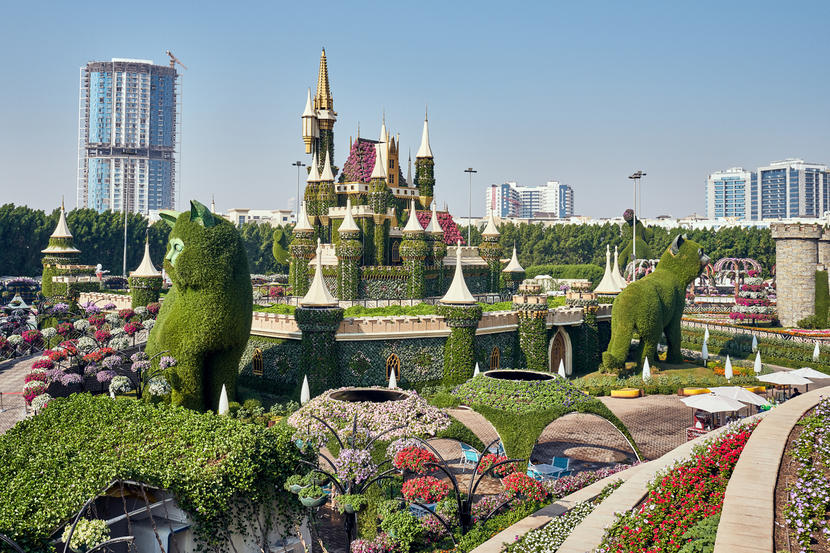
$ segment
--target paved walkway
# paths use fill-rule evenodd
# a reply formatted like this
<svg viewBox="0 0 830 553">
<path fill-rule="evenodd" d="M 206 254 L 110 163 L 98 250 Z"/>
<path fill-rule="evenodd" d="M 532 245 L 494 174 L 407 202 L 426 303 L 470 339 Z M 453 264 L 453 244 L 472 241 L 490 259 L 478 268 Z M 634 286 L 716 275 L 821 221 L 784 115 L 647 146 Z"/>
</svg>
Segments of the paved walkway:
<svg viewBox="0 0 830 553">
<path fill-rule="evenodd" d="M 4 433 L 15 424 L 25 417 L 25 403 L 21 392 L 25 379 L 36 356 L 28 356 L 18 359 L 5 362 L 0 365 L 0 434 Z"/>
<path fill-rule="evenodd" d="M 803 415 L 817 404 L 828 392 L 820 388 L 798 396 L 777 407 L 770 412 L 752 433 L 736 465 L 725 492 L 723 507 L 713 553 L 772 553 L 774 548 L 775 491 L 780 465 L 790 432 Z"/>
</svg>

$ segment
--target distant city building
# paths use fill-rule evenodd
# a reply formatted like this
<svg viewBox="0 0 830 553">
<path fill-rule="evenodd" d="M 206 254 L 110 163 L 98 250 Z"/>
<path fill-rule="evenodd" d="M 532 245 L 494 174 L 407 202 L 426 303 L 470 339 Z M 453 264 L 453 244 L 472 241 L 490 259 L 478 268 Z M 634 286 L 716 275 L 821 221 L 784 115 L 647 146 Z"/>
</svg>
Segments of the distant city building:
<svg viewBox="0 0 830 553">
<path fill-rule="evenodd" d="M 495 216 L 506 218 L 521 218 L 525 219 L 540 218 L 562 218 L 572 216 L 574 207 L 573 190 L 571 186 L 555 181 L 548 181 L 545 185 L 532 187 L 528 186 L 518 186 L 516 182 L 508 182 L 498 185 L 490 185 L 485 192 L 486 214 L 493 212 Z"/>
<path fill-rule="evenodd" d="M 175 207 L 177 94 L 177 73 L 174 68 L 154 64 L 149 60 L 113 58 L 110 62 L 91 62 L 80 69 L 79 112 L 79 146 L 76 206 L 91 208 L 100 212 L 106 210 L 139 212 L 145 214 Z"/>
<path fill-rule="evenodd" d="M 296 213 L 291 210 L 264 210 L 241 208 L 228 209 L 228 213 L 221 215 L 234 224 L 240 226 L 246 223 L 253 222 L 260 224 L 268 223 L 272 226 L 282 226 L 296 223 Z"/>
<path fill-rule="evenodd" d="M 792 158 L 773 162 L 752 172 L 739 167 L 713 173 L 708 177 L 706 192 L 707 214 L 710 219 L 731 218 L 756 221 L 760 220 L 800 218 L 822 218 L 830 208 L 830 172 L 825 164 L 805 163 L 803 159 Z"/>
</svg>

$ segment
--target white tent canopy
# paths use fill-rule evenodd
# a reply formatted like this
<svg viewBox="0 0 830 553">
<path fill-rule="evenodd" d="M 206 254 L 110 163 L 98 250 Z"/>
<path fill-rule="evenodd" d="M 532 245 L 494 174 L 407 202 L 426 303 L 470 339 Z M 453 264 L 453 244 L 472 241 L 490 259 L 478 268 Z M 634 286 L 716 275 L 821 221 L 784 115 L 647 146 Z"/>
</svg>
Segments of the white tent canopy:
<svg viewBox="0 0 830 553">
<path fill-rule="evenodd" d="M 804 378 L 811 379 L 821 379 L 830 378 L 830 374 L 823 373 L 809 367 L 805 367 L 788 372 L 791 374 L 795 374 Z"/>
<path fill-rule="evenodd" d="M 737 400 L 711 393 L 696 395 L 681 399 L 684 404 L 690 407 L 711 413 L 728 412 L 738 411 L 746 406 Z"/>
<path fill-rule="evenodd" d="M 794 374 L 795 371 L 780 371 L 782 372 L 777 372 L 766 375 L 759 375 L 757 378 L 761 381 L 774 384 L 783 385 L 807 385 L 812 384 L 812 381 L 797 374 Z"/>
<path fill-rule="evenodd" d="M 762 397 L 740 386 L 723 386 L 719 387 L 710 387 L 709 390 L 717 396 L 724 397 L 736 400 L 746 404 L 761 406 L 769 405 L 768 401 Z"/>
</svg>

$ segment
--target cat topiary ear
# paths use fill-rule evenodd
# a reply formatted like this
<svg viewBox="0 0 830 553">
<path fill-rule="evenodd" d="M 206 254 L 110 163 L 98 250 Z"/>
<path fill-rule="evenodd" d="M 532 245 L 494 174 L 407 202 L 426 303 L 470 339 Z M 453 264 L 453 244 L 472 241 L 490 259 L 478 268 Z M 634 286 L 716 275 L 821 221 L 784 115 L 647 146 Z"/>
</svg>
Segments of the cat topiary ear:
<svg viewBox="0 0 830 553">
<path fill-rule="evenodd" d="M 168 210 L 163 210 L 159 212 L 160 218 L 172 228 L 175 224 L 178 217 L 180 213 L 174 211 Z"/>
<path fill-rule="evenodd" d="M 191 200 L 191 213 L 190 217 L 191 221 L 197 222 L 206 228 L 210 228 L 216 225 L 217 223 L 210 209 L 196 200 Z"/>
</svg>

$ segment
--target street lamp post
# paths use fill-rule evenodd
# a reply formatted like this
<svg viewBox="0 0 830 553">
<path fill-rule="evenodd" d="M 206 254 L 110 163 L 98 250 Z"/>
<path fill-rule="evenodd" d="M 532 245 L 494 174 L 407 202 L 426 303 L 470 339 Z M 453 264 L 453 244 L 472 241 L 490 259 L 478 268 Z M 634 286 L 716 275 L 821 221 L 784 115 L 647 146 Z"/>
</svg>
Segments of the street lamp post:
<svg viewBox="0 0 830 553">
<path fill-rule="evenodd" d="M 467 245 L 470 246 L 471 244 L 471 215 L 472 193 L 472 174 L 478 172 L 471 167 L 468 168 L 463 171 L 469 174 L 469 200 L 468 223 L 468 236 Z"/>
<path fill-rule="evenodd" d="M 305 166 L 305 164 L 298 160 L 290 165 L 297 167 L 297 188 L 296 213 L 295 217 L 298 221 L 299 216 L 300 202 L 300 168 Z"/>
<path fill-rule="evenodd" d="M 643 170 L 639 170 L 628 177 L 634 181 L 634 204 L 632 209 L 633 213 L 632 242 L 632 255 L 634 263 L 632 270 L 632 281 L 636 281 L 636 235 L 637 213 L 637 189 L 640 179 L 647 174 Z"/>
</svg>

